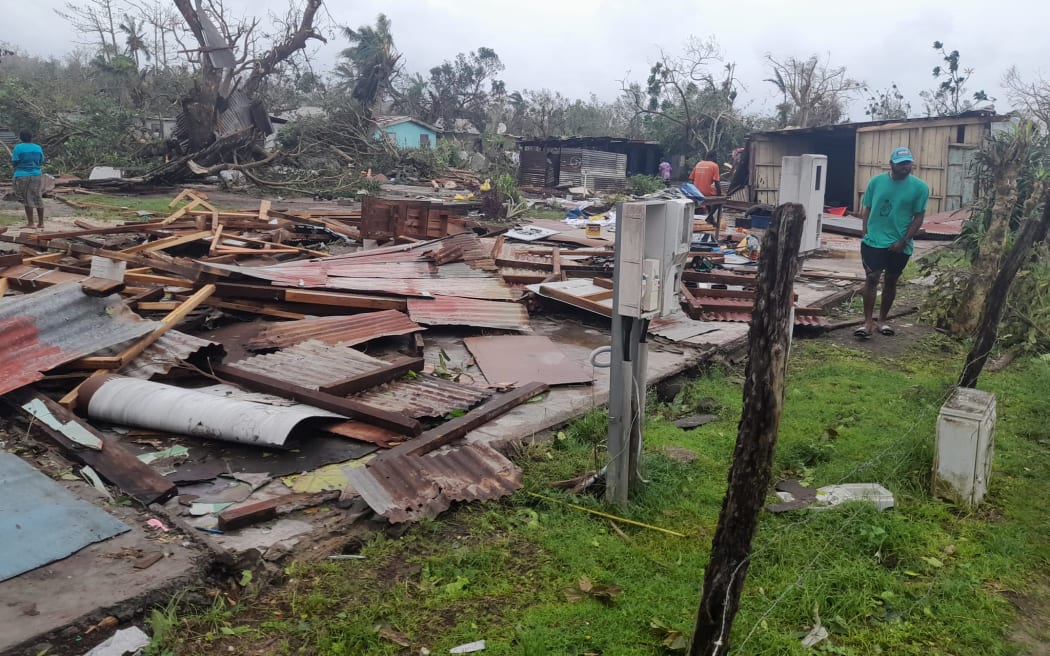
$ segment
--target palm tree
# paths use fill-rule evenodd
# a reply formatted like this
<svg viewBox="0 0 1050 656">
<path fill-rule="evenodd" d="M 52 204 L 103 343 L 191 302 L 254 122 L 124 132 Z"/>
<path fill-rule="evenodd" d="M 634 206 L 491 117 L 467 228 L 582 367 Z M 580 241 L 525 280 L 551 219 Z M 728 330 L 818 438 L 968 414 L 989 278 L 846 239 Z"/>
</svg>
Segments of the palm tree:
<svg viewBox="0 0 1050 656">
<path fill-rule="evenodd" d="M 134 15 L 125 15 L 122 22 L 118 25 L 118 29 L 126 35 L 125 40 L 125 54 L 133 58 L 138 69 L 139 64 L 139 56 L 140 52 L 148 62 L 151 56 L 147 46 L 142 23 L 136 19 Z"/>
<path fill-rule="evenodd" d="M 400 53 L 396 50 L 390 28 L 392 22 L 383 14 L 378 14 L 375 27 L 367 25 L 355 30 L 348 27 L 342 27 L 343 36 L 352 44 L 339 54 L 343 61 L 334 69 L 337 75 L 346 79 L 351 86 L 351 96 L 360 103 L 367 113 L 371 113 L 375 106 L 392 87 L 399 70 Z"/>
</svg>

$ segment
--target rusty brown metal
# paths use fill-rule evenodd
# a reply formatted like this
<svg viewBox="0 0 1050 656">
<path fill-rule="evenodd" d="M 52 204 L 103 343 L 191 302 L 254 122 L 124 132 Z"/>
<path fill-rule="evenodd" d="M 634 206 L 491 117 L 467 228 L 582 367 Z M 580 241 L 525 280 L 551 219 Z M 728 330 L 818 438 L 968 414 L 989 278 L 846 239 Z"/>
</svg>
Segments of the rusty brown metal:
<svg viewBox="0 0 1050 656">
<path fill-rule="evenodd" d="M 246 344 L 246 349 L 259 350 L 274 348 L 283 348 L 313 339 L 328 344 L 341 344 L 349 346 L 366 342 L 380 337 L 409 334 L 425 329 L 395 309 L 347 316 L 335 316 L 284 322 L 269 325 Z"/>
<path fill-rule="evenodd" d="M 445 417 L 452 412 L 468 410 L 491 396 L 493 392 L 460 384 L 429 374 L 421 374 L 412 378 L 402 379 L 381 385 L 350 398 L 373 407 L 393 412 L 401 413 L 416 419 Z"/>
<path fill-rule="evenodd" d="M 453 297 L 436 297 L 432 299 L 408 299 L 408 313 L 412 320 L 425 325 L 461 325 L 531 332 L 527 310 L 522 304 Z"/>
<path fill-rule="evenodd" d="M 413 456 L 374 461 L 365 466 L 351 469 L 346 473 L 351 485 L 364 499 L 373 510 L 393 523 L 400 523 L 435 517 L 457 501 L 465 502 L 497 499 L 510 494 L 521 487 L 521 469 L 493 448 L 483 443 L 473 443 L 436 451 L 420 456 Z"/>
<path fill-rule="evenodd" d="M 136 339 L 154 330 L 160 323 L 143 320 L 125 307 L 118 296 L 99 298 L 85 296 L 77 282 L 65 282 L 28 295 L 0 299 L 0 332 L 4 344 L 0 366 L 0 395 L 41 379 L 44 372 L 60 365 L 95 353 L 103 349 Z"/>
<path fill-rule="evenodd" d="M 384 367 L 386 363 L 356 350 L 345 344 L 327 344 L 321 340 L 312 339 L 280 349 L 272 353 L 257 355 L 231 363 L 239 369 L 288 381 L 307 388 L 316 389 L 335 381 L 371 372 Z"/>
</svg>

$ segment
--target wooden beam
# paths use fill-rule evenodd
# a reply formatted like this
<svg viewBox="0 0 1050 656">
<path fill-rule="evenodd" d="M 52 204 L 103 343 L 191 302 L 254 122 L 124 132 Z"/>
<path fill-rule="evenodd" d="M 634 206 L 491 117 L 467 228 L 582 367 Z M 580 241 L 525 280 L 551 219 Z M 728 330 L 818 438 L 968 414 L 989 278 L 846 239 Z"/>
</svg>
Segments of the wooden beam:
<svg viewBox="0 0 1050 656">
<path fill-rule="evenodd" d="M 76 415 L 47 397 L 28 388 L 23 388 L 5 395 L 2 400 L 32 421 L 32 425 L 36 427 L 74 459 L 92 467 L 102 476 L 125 493 L 146 505 L 167 500 L 176 493 L 176 486 L 131 453 L 117 440 L 108 437 L 98 432 L 89 424 L 80 420 Z M 56 429 L 36 419 L 36 415 L 24 407 L 34 400 L 45 407 L 62 427 Z M 86 449 L 65 435 L 71 428 L 82 434 L 89 434 L 102 442 L 101 450 Z"/>
<path fill-rule="evenodd" d="M 217 227 L 214 233 L 210 246 L 209 251 L 209 255 L 214 255 L 219 244 L 222 238 L 223 229 L 223 225 L 220 223 Z"/>
<path fill-rule="evenodd" d="M 532 382 L 505 393 L 496 394 L 484 403 L 463 415 L 425 432 L 417 438 L 397 446 L 379 455 L 376 459 L 385 458 L 411 456 L 420 456 L 463 437 L 468 433 L 535 397 L 548 391 L 549 387 L 546 383 Z"/>
<path fill-rule="evenodd" d="M 385 309 L 395 309 L 403 312 L 407 310 L 407 301 L 403 298 L 395 298 L 346 293 L 295 289 L 285 289 L 285 302 L 335 306 L 347 308 L 380 310 Z"/>
<path fill-rule="evenodd" d="M 17 254 L 12 254 L 0 255 L 0 269 L 20 265 L 24 263 L 24 259 L 22 255 L 15 253 Z"/>
<path fill-rule="evenodd" d="M 211 307 L 246 312 L 261 315 L 272 316 L 276 318 L 295 320 L 305 319 L 306 315 L 301 313 L 291 312 L 272 307 L 262 304 L 247 302 L 240 302 L 222 301 L 214 299 L 210 299 L 205 303 Z"/>
<path fill-rule="evenodd" d="M 324 393 L 343 397 L 372 388 L 400 377 L 409 372 L 421 372 L 424 367 L 424 358 L 403 357 L 380 368 L 364 374 L 343 379 L 320 387 L 319 391 Z"/>
<path fill-rule="evenodd" d="M 180 235 L 176 235 L 151 242 L 145 242 L 125 249 L 121 252 L 128 253 L 148 253 L 174 247 L 180 245 L 207 238 L 212 234 L 210 230 L 203 230 Z"/>
<path fill-rule="evenodd" d="M 245 371 L 232 365 L 212 364 L 212 371 L 215 375 L 249 390 L 273 394 L 307 404 L 395 431 L 402 435 L 417 436 L 423 431 L 419 421 L 403 414 L 380 409 L 361 402 L 332 395 L 252 372 Z"/>
<path fill-rule="evenodd" d="M 125 287 L 125 282 L 121 281 L 95 277 L 88 277 L 80 283 L 83 293 L 88 296 L 97 297 L 104 297 L 122 291 Z"/>
<path fill-rule="evenodd" d="M 271 200 L 264 199 L 260 201 L 260 206 L 258 216 L 259 220 L 264 223 L 269 223 L 269 212 L 271 204 Z"/>
<path fill-rule="evenodd" d="M 152 274 L 136 273 L 129 270 L 125 272 L 125 279 L 129 282 L 147 285 L 155 285 L 186 288 L 191 289 L 195 286 L 195 282 L 188 279 Z"/>
</svg>

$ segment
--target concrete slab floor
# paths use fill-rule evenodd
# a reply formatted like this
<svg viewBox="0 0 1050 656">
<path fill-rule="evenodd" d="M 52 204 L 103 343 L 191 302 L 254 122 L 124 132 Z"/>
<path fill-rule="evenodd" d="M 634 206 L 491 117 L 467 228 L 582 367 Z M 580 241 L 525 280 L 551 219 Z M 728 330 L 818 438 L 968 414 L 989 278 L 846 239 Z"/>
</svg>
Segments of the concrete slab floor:
<svg viewBox="0 0 1050 656">
<path fill-rule="evenodd" d="M 68 557 L 0 583 L 0 654 L 7 656 L 37 656 L 45 644 L 58 640 L 64 644 L 84 635 L 84 652 L 89 645 L 108 637 L 112 628 L 85 636 L 87 629 L 109 614 L 123 621 L 152 604 L 164 604 L 173 592 L 197 580 L 200 570 L 210 558 L 189 537 L 176 531 L 166 533 L 146 527 L 146 522 L 154 515 L 134 508 L 109 506 L 107 510 L 131 527 L 131 531 L 108 540 L 90 545 Z M 66 487 L 86 499 L 98 503 L 101 495 L 86 484 L 72 483 Z M 147 567 L 136 569 L 157 555 L 164 556 Z"/>
</svg>

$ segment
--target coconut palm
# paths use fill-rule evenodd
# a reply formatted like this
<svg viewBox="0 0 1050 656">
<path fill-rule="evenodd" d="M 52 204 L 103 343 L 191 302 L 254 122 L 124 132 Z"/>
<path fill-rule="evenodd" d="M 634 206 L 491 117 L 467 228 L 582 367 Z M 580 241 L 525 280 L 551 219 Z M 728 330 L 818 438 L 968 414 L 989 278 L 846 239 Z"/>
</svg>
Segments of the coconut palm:
<svg viewBox="0 0 1050 656">
<path fill-rule="evenodd" d="M 118 29 L 125 35 L 125 54 L 131 57 L 135 62 L 137 68 L 140 62 L 140 53 L 148 62 L 152 56 L 147 47 L 146 40 L 143 31 L 143 24 L 134 15 L 125 15 L 122 22 L 118 25 Z"/>
<path fill-rule="evenodd" d="M 344 78 L 351 89 L 351 95 L 366 111 L 371 112 L 384 95 L 392 89 L 394 80 L 399 72 L 400 53 L 396 50 L 391 32 L 391 21 L 383 14 L 379 14 L 375 26 L 366 25 L 355 30 L 348 27 L 342 27 L 343 36 L 352 44 L 340 53 L 342 60 L 335 70 L 336 75 Z"/>
</svg>

